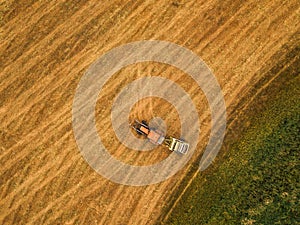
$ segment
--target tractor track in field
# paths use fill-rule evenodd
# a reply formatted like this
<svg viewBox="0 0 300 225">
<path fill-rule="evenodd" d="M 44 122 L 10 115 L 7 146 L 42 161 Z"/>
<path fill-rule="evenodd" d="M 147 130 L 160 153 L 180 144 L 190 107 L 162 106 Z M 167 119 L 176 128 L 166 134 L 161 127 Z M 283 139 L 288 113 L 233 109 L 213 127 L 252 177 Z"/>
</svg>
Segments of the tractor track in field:
<svg viewBox="0 0 300 225">
<path fill-rule="evenodd" d="M 279 59 L 273 57 L 281 51 L 283 58 L 286 53 L 283 45 L 293 47 L 299 35 L 299 4 L 297 0 L 287 1 L 225 1 L 221 2 L 213 1 L 183 1 L 178 6 L 170 1 L 137 1 L 125 3 L 117 1 L 49 1 L 28 3 L 8 1 L 1 23 L 0 68 L 0 222 L 4 224 L 51 224 L 55 223 L 78 224 L 151 224 L 156 222 L 165 206 L 189 170 L 188 166 L 166 181 L 159 184 L 142 187 L 132 187 L 115 184 L 96 174 L 82 158 L 76 145 L 72 129 L 72 103 L 77 84 L 84 72 L 98 57 L 112 48 L 132 41 L 154 39 L 170 41 L 189 48 L 203 59 L 213 71 L 219 82 L 224 94 L 229 119 L 234 120 L 237 116 L 235 109 L 239 102 Z M 141 65 L 132 66 L 116 75 L 107 83 L 95 110 L 100 115 L 109 115 L 101 105 L 110 106 L 116 91 L 123 85 L 139 77 L 152 75 L 168 77 L 187 88 L 199 110 L 206 105 L 202 95 L 197 93 L 197 87 L 183 74 L 171 68 L 149 63 L 145 66 Z M 167 156 L 165 152 L 161 154 L 140 154 L 129 152 L 113 138 L 109 116 L 97 117 L 97 128 L 107 144 L 113 146 L 112 153 L 117 157 L 125 157 L 124 160 L 145 161 L 158 161 Z M 138 112 L 133 112 L 139 116 L 156 116 L 161 105 L 150 102 L 152 114 L 137 106 Z M 198 147 L 202 149 L 210 131 L 209 127 L 203 127 Z M 206 109 L 199 113 L 201 122 L 209 120 L 210 111 Z M 202 152 L 198 151 L 191 159 L 191 163 L 198 161 Z M 271 78 L 260 88 L 264 88 L 275 78 Z M 255 94 L 248 99 L 253 101 Z"/>
</svg>

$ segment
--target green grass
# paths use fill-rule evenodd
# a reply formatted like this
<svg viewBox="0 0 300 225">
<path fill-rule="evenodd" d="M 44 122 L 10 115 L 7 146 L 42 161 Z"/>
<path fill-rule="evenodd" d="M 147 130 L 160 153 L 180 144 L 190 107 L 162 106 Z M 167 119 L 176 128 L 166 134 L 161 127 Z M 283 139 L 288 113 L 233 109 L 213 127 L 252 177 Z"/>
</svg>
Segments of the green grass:
<svg viewBox="0 0 300 225">
<path fill-rule="evenodd" d="M 231 144 L 226 152 L 216 166 L 207 173 L 198 174 L 164 224 L 300 224 L 300 206 L 299 202 L 300 168 L 299 158 L 300 134 L 300 89 L 299 64 L 295 63 L 293 71 L 287 70 L 280 75 L 284 76 L 292 72 L 297 75 L 291 77 L 290 81 L 276 93 L 268 93 L 270 100 L 266 103 L 266 107 L 260 113 L 252 115 L 250 126 L 244 130 L 237 142 Z"/>
</svg>

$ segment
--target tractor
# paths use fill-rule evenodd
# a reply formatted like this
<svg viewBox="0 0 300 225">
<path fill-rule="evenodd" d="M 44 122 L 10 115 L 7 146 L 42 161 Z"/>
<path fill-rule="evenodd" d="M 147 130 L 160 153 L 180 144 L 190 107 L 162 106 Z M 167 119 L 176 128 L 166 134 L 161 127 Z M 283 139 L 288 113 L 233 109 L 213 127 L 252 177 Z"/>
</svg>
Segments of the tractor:
<svg viewBox="0 0 300 225">
<path fill-rule="evenodd" d="M 174 151 L 174 152 L 182 154 L 186 154 L 187 153 L 189 148 L 189 144 L 182 140 L 169 136 L 164 136 L 163 132 L 158 129 L 153 128 L 149 126 L 145 120 L 142 120 L 142 122 L 137 121 L 139 120 L 135 120 L 133 121 L 135 122 L 131 123 L 131 127 L 135 130 L 138 135 L 141 135 L 148 139 L 152 144 L 157 145 L 162 145 L 162 144 L 168 147 L 170 151 Z"/>
</svg>

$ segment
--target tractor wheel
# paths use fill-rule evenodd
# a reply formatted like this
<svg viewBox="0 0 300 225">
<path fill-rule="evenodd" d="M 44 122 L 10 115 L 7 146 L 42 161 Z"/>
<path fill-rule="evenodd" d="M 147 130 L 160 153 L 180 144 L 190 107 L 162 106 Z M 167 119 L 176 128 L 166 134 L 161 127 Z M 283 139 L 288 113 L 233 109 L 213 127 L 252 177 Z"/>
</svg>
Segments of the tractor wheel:
<svg viewBox="0 0 300 225">
<path fill-rule="evenodd" d="M 148 127 L 148 125 L 146 121 L 144 120 L 142 120 L 142 124 Z"/>
<path fill-rule="evenodd" d="M 139 130 L 136 130 L 138 135 L 143 135 L 143 132 Z"/>
</svg>

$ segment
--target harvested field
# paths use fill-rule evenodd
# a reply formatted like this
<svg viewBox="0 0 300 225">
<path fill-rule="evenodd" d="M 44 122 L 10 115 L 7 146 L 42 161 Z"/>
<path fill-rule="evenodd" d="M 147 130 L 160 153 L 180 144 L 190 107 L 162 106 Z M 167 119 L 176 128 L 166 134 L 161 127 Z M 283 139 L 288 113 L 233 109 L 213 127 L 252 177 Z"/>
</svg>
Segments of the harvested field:
<svg viewBox="0 0 300 225">
<path fill-rule="evenodd" d="M 275 0 L 271 1 L 215 1 L 130 1 L 126 3 L 119 1 L 5 1 L 0 3 L 0 24 L 1 28 L 0 59 L 0 224 L 154 224 L 171 197 L 189 171 L 189 166 L 198 162 L 209 136 L 210 113 L 204 95 L 186 74 L 169 66 L 150 62 L 132 65 L 120 71 L 109 80 L 100 95 L 96 109 L 97 128 L 106 145 L 114 156 L 125 162 L 138 165 L 148 165 L 159 161 L 168 156 L 168 152 L 161 147 L 152 152 L 138 153 L 127 149 L 117 141 L 111 128 L 110 107 L 116 94 L 128 83 L 139 77 L 148 76 L 161 76 L 173 80 L 189 93 L 198 111 L 201 129 L 197 150 L 188 165 L 167 181 L 158 184 L 141 187 L 133 187 L 116 184 L 98 175 L 83 159 L 77 147 L 72 128 L 72 105 L 75 92 L 80 79 L 91 64 L 103 54 L 112 48 L 129 42 L 152 39 L 174 42 L 191 50 L 205 61 L 219 81 L 226 102 L 228 122 L 235 121 L 242 107 L 248 103 L 239 101 L 247 96 L 250 102 L 256 96 L 251 89 L 258 83 L 265 83 L 259 87 L 264 89 L 275 77 L 267 76 L 268 71 L 292 49 L 299 44 L 300 4 L 298 0 L 284 1 Z M 178 135 L 178 114 L 172 112 L 172 107 L 161 100 L 148 98 L 137 103 L 133 108 L 131 118 L 136 117 L 149 119 L 156 115 L 166 119 L 169 131 Z"/>
</svg>

